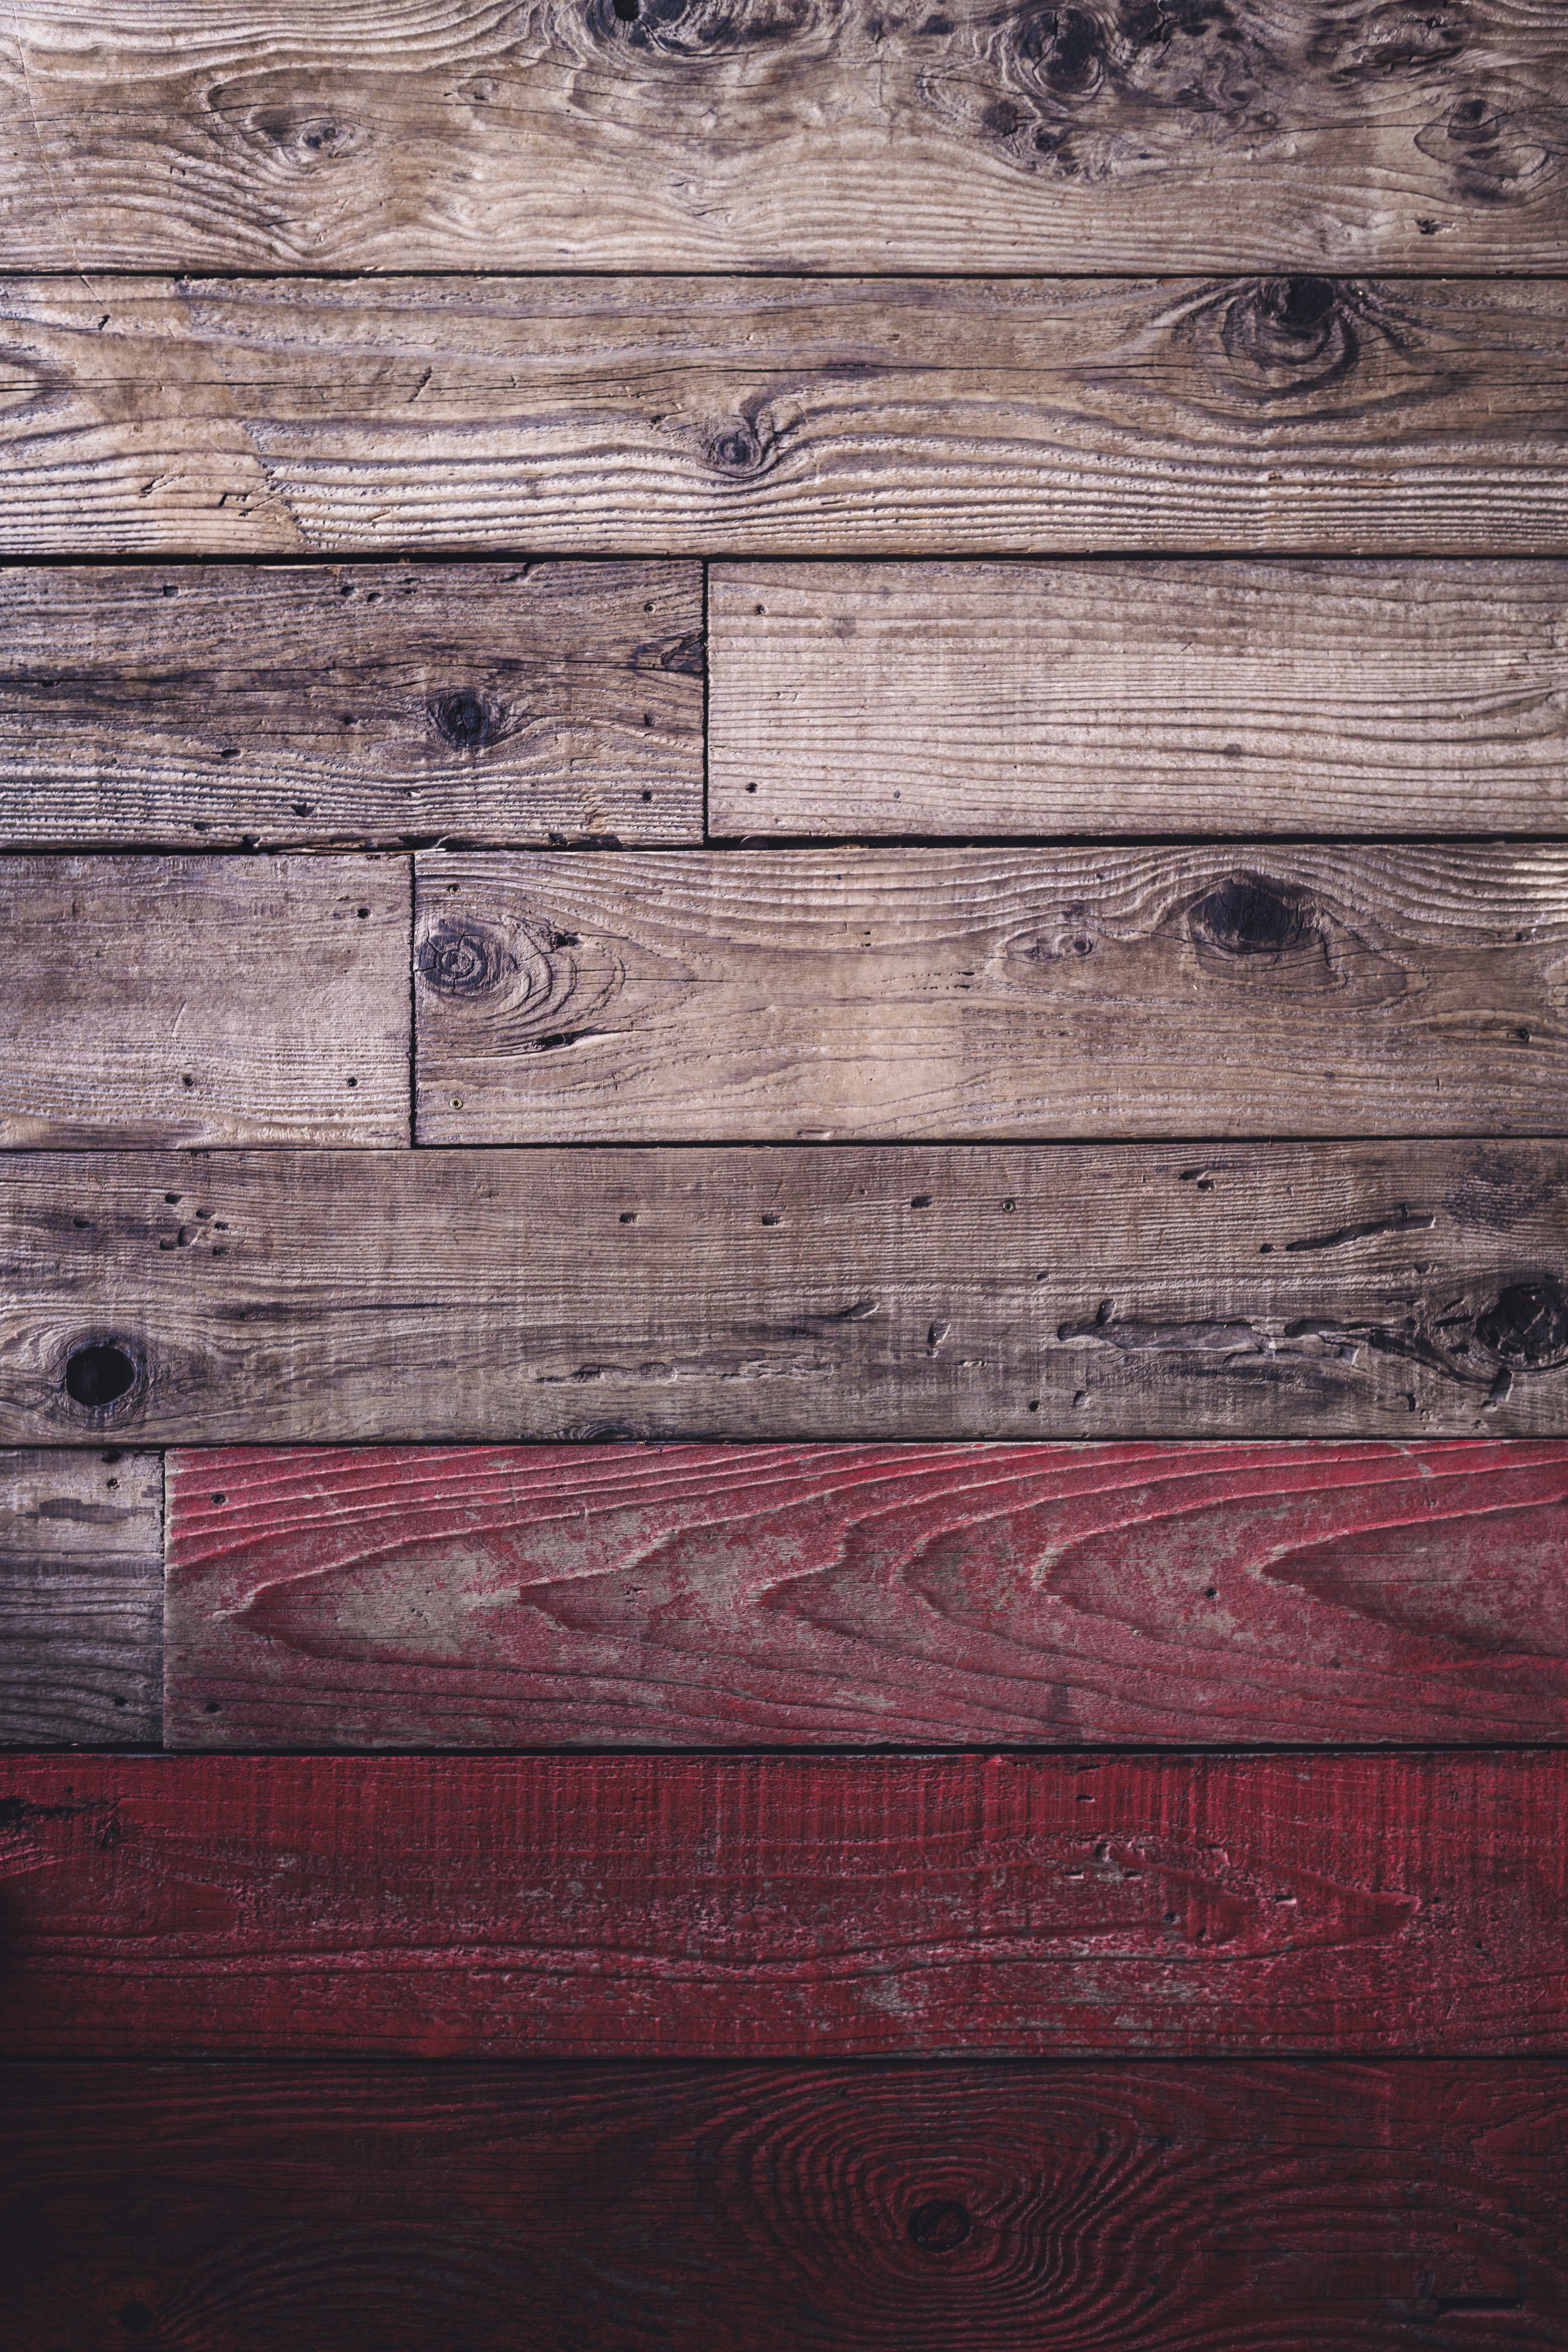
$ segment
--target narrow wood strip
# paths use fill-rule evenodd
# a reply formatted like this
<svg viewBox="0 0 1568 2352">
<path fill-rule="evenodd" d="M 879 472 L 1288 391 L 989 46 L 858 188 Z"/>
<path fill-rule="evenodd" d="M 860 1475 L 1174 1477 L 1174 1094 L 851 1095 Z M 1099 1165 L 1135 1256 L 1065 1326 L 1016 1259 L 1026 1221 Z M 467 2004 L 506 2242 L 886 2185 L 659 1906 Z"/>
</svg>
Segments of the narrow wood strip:
<svg viewBox="0 0 1568 2352">
<path fill-rule="evenodd" d="M 1568 313 L 1563 282 L 1292 278 L 1150 281 L 660 278 L 137 281 L 14 278 L 0 285 L 0 549 L 75 554 L 531 549 L 626 554 L 1020 554 L 1105 549 L 1531 556 L 1568 553 Z"/>
<path fill-rule="evenodd" d="M 314 2352 L 423 2352 L 447 2341 L 454 2311 L 470 2352 L 593 2346 L 595 2352 L 943 2352 L 960 2343 L 973 2352 L 1234 2352 L 1235 2346 L 1340 2352 L 1410 2341 L 1439 2352 L 1560 2344 L 1568 2329 L 1568 2209 L 1562 2188 L 1568 2089 L 1553 2063 L 1241 2063 L 1219 2068 L 1146 2062 L 1138 2065 L 706 2067 L 6 2066 L 0 2292 L 22 2341 L 106 2347 L 144 2331 L 179 2344 L 308 2343 Z"/>
<path fill-rule="evenodd" d="M 0 1162 L 0 1442 L 311 1442 L 630 1436 L 903 1439 L 1000 1436 L 1568 1435 L 1568 1165 L 1558 1143 L 902 1148 L 30 1155 Z"/>
<path fill-rule="evenodd" d="M 31 1759 L 0 1767 L 0 1870 L 8 1916 L 0 2055 L 36 2057 L 338 2054 L 742 2057 L 949 2054 L 1542 2054 L 1568 2052 L 1568 1971 L 1561 1925 L 1568 1890 L 1568 1755 L 1468 1751 L 1458 1755 L 907 1759 Z"/>
<path fill-rule="evenodd" d="M 0 858 L 0 925 L 8 944 L 5 1013 L 0 1023 L 0 1141 L 9 1147 L 108 1144 L 321 1143 L 391 1147 L 408 1143 L 410 874 L 403 858 L 337 857 L 217 858 Z M 182 1224 L 170 1246 L 199 1239 Z"/>
<path fill-rule="evenodd" d="M 926 563 L 717 565 L 711 574 L 710 824 L 717 834 L 1402 834 L 1568 831 L 1568 574 L 1560 563 L 1104 562 L 1037 565 Z"/>
<path fill-rule="evenodd" d="M 646 1142 L 1296 1135 L 1545 1134 L 1562 1131 L 1568 1097 L 1568 850 L 1549 847 L 1310 848 L 1257 845 L 1185 850 L 763 850 L 622 857 L 427 853 L 416 860 L 416 1139 L 424 1143 Z"/>
<path fill-rule="evenodd" d="M 575 837 L 665 843 L 702 839 L 702 603 L 695 564 L 521 562 L 477 565 L 19 567 L 0 572 L 0 840 L 9 845 L 282 845 L 354 841 L 374 845 L 447 835 L 468 840 L 541 843 Z"/>
<path fill-rule="evenodd" d="M 1233 266 L 1552 270 L 1566 245 L 1562 15 L 1548 0 L 1478 0 L 1422 9 L 1278 0 L 1171 11 L 1127 6 L 999 15 L 978 0 L 892 16 L 865 0 L 791 5 L 551 0 L 528 13 L 392 0 L 300 0 L 281 21 L 222 0 L 47 0 L 26 10 L 0 81 L 0 136 L 17 152 L 6 216 L 7 250 L 28 266 L 191 269 L 674 268 L 1124 270 Z"/>
<path fill-rule="evenodd" d="M 179 1451 L 168 1458 L 166 1740 L 185 1748 L 731 1746 L 776 1743 L 1563 1741 L 1568 1735 L 1568 1447 L 1530 1443 L 1335 1446 L 886 1446 Z"/>
<path fill-rule="evenodd" d="M 19 1745 L 157 1742 L 161 1735 L 163 1602 L 163 1465 L 157 1456 L 108 1449 L 100 1453 L 0 1452 L 0 1740 Z"/>
</svg>

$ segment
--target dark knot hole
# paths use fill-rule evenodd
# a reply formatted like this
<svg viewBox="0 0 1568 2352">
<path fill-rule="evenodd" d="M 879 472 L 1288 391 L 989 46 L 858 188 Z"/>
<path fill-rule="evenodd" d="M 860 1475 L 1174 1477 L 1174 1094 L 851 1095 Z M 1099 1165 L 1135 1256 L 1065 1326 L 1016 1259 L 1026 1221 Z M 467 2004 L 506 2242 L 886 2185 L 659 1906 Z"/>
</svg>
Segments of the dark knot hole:
<svg viewBox="0 0 1568 2352">
<path fill-rule="evenodd" d="M 1237 956 L 1281 954 L 1303 944 L 1314 929 L 1310 908 L 1300 894 L 1289 887 L 1274 885 L 1260 877 L 1242 875 L 1229 878 L 1201 900 L 1193 909 L 1191 924 L 1200 939 L 1220 951 Z"/>
<path fill-rule="evenodd" d="M 1315 276 L 1296 276 L 1265 282 L 1261 298 L 1264 309 L 1272 320 L 1289 333 L 1305 336 L 1321 326 L 1334 308 L 1337 297 L 1333 280 Z"/>
<path fill-rule="evenodd" d="M 475 751 L 496 741 L 501 730 L 499 715 L 485 697 L 470 689 L 458 689 L 434 698 L 428 706 L 431 720 L 441 739 L 455 750 Z"/>
<path fill-rule="evenodd" d="M 916 2247 L 927 2253 L 945 2253 L 958 2249 L 971 2234 L 973 2225 L 971 2214 L 960 2202 L 952 2200 L 932 2200 L 921 2203 L 909 2215 L 909 2232 Z"/>
<path fill-rule="evenodd" d="M 100 1411 L 127 1394 L 135 1383 L 138 1370 L 133 1358 L 121 1347 L 110 1341 L 98 1341 L 78 1348 L 68 1360 L 65 1375 L 66 1391 L 74 1402 L 87 1410 Z"/>
<path fill-rule="evenodd" d="M 120 2325 L 126 2333 L 134 2335 L 143 2333 L 153 2326 L 154 2315 L 145 2304 L 134 2300 L 129 2301 L 121 2307 L 117 2315 Z"/>
</svg>

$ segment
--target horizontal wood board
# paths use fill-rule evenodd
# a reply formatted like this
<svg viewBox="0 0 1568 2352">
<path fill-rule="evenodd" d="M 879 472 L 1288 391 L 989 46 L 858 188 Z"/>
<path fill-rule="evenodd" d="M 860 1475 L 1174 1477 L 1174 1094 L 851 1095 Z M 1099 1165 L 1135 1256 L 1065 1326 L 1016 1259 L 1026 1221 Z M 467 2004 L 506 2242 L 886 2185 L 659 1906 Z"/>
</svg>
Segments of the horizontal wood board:
<svg viewBox="0 0 1568 2352">
<path fill-rule="evenodd" d="M 1560 2346 L 1568 2335 L 1568 2210 L 1563 2191 L 1568 2086 L 1555 2063 L 1248 2063 L 1213 2067 L 1145 2061 L 1142 2065 L 751 2066 L 6 2066 L 0 2084 L 9 2119 L 0 2176 L 0 2294 L 24 2341 L 118 2352 L 131 2332 L 185 2352 L 307 2342 L 317 2352 L 577 2352 L 588 2342 L 606 2352 L 1225 2352 L 1418 2344 L 1429 2352 Z"/>
<path fill-rule="evenodd" d="M 1540 556 L 1568 554 L 1568 314 L 1563 281 L 1295 278 L 1150 280 L 689 278 L 88 280 L 74 277 L 0 281 L 0 550 L 80 556 L 507 551 L 616 554 L 1018 554 L 1131 551 Z"/>
<path fill-rule="evenodd" d="M 1568 1157 L 1561 1143 L 745 1149 L 10 1155 L 0 1166 L 0 1245 L 11 1275 L 0 1318 L 0 1443 L 30 1444 L 646 1437 L 868 1438 L 1568 1435 Z"/>
<path fill-rule="evenodd" d="M 1560 562 L 1273 562 L 717 563 L 710 572 L 710 821 L 715 835 L 936 835 L 1562 834 L 1568 826 L 1568 576 Z"/>
<path fill-rule="evenodd" d="M 997 13 L 977 0 L 891 16 L 862 0 L 703 5 L 701 0 L 552 1 L 527 13 L 380 0 L 297 5 L 279 23 L 223 0 L 51 0 L 28 9 L 0 47 L 0 141 L 12 160 L 1 223 L 16 262 L 47 268 L 389 268 L 1124 269 L 1279 266 L 1529 270 L 1560 268 L 1567 231 L 1563 88 L 1568 44 L 1551 0 L 1479 0 L 1419 8 L 1287 0 Z"/>
<path fill-rule="evenodd" d="M 180 1748 L 709 1746 L 1024 1741 L 1049 1744 L 1562 1741 L 1568 1733 L 1568 1447 L 1519 1443 L 1421 1445 L 553 1448 L 179 1451 L 168 1456 L 165 1741 Z"/>
<path fill-rule="evenodd" d="M 0 1451 L 0 1741 L 26 1746 L 157 1743 L 161 1736 L 163 1609 L 163 1464 L 157 1455 L 109 1449 L 97 1453 Z"/>
<path fill-rule="evenodd" d="M 520 562 L 464 564 L 14 566 L 0 570 L 0 842 L 6 845 L 289 846 L 350 841 L 380 845 L 441 836 L 527 844 L 586 837 L 650 844 L 702 839 L 702 588 L 696 564 Z"/>
<path fill-rule="evenodd" d="M 1268 844 L 1186 850 L 742 849 L 694 855 L 420 854 L 416 866 L 416 1139 L 435 1144 L 1049 1139 L 1561 1133 L 1568 1123 L 1568 851 L 1546 846 L 1287 848 Z"/>
<path fill-rule="evenodd" d="M 409 1142 L 410 1008 L 407 1000 L 411 878 L 405 858 L 365 857 L 0 857 L 0 928 L 7 940 L 8 983 L 0 1025 L 0 1145 L 16 1147 L 326 1143 L 393 1149 Z"/>
<path fill-rule="evenodd" d="M 0 2017 L 0 2056 L 303 2055 L 697 2057 L 1147 2054 L 1539 2055 L 1568 2053 L 1568 1759 L 1561 1751 L 1446 1754 L 889 1759 L 28 1758 L 0 1766 L 0 1878 L 7 1916 L 7 1997 Z"/>
</svg>

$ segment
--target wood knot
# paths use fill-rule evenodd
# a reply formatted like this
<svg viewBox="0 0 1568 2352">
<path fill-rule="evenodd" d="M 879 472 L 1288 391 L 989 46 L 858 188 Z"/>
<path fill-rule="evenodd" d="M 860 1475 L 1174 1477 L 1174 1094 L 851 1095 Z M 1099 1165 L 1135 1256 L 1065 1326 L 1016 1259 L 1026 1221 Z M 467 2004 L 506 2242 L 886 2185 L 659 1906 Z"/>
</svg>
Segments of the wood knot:
<svg viewBox="0 0 1568 2352">
<path fill-rule="evenodd" d="M 253 142 L 265 147 L 274 158 L 300 173 L 308 173 L 346 159 L 363 144 L 368 135 L 363 127 L 325 110 L 301 114 L 285 107 L 268 107 L 252 111 L 248 125 Z"/>
<path fill-rule="evenodd" d="M 141 1382 L 142 1368 L 133 1349 L 118 1339 L 92 1339 L 78 1344 L 67 1356 L 62 1383 L 68 1399 L 83 1412 L 100 1419 L 121 1409 Z"/>
<path fill-rule="evenodd" d="M 1457 194 L 1493 204 L 1527 192 L 1529 184 L 1560 163 L 1568 149 L 1562 135 L 1563 115 L 1537 107 L 1514 110 L 1494 107 L 1484 96 L 1473 95 L 1458 101 L 1440 123 L 1431 125 L 1415 135 L 1415 145 L 1425 155 L 1452 170 Z"/>
<path fill-rule="evenodd" d="M 1055 97 L 1064 100 L 1081 100 L 1094 96 L 1103 79 L 1107 63 L 1104 36 L 1097 19 L 1079 7 L 1049 9 L 1027 20 L 1018 37 L 1017 55 L 1035 79 Z"/>
<path fill-rule="evenodd" d="M 442 919 L 419 944 L 417 967 L 426 983 L 439 995 L 468 999 L 489 995 L 509 984 L 518 970 L 516 959 L 498 933 L 469 920 Z"/>
<path fill-rule="evenodd" d="M 1355 364 L 1362 350 L 1357 323 L 1343 289 L 1335 280 L 1315 275 L 1258 278 L 1223 299 L 1218 335 L 1226 360 L 1241 373 L 1254 395 L 1268 398 L 1319 391 L 1341 380 Z"/>
<path fill-rule="evenodd" d="M 1281 956 L 1313 941 L 1317 929 L 1310 906 L 1300 890 L 1252 876 L 1233 876 L 1194 905 L 1187 919 L 1195 942 L 1230 957 Z"/>
<path fill-rule="evenodd" d="M 1459 8 L 1422 0 L 1412 5 L 1405 0 L 1395 0 L 1394 5 L 1376 5 L 1363 12 L 1324 16 L 1306 47 L 1309 65 L 1326 70 L 1332 80 L 1343 84 L 1363 79 L 1378 80 L 1391 74 L 1447 63 L 1464 51 L 1470 27 Z"/>
<path fill-rule="evenodd" d="M 963 2204 L 952 2199 L 933 2199 L 921 2203 L 910 2213 L 908 2226 L 912 2242 L 921 2252 L 938 2255 L 953 2252 L 966 2242 L 973 2231 L 973 2217 Z"/>
<path fill-rule="evenodd" d="M 1533 1370 L 1550 1368 L 1568 1360 L 1568 1297 L 1554 1281 L 1547 1277 L 1507 1286 L 1476 1321 L 1476 1337 L 1483 1348 L 1506 1364 Z"/>
<path fill-rule="evenodd" d="M 713 436 L 709 445 L 709 452 L 712 464 L 725 473 L 744 475 L 756 472 L 762 465 L 765 452 L 762 436 L 750 420 L 741 417 Z"/>
<path fill-rule="evenodd" d="M 467 688 L 446 692 L 431 698 L 426 707 L 431 724 L 442 740 L 455 750 L 471 752 L 496 743 L 509 731 L 510 714 L 506 706 L 492 698 Z"/>
<path fill-rule="evenodd" d="M 695 62 L 747 53 L 787 41 L 810 26 L 813 0 L 590 0 L 587 21 L 601 37 L 649 55 Z"/>
</svg>

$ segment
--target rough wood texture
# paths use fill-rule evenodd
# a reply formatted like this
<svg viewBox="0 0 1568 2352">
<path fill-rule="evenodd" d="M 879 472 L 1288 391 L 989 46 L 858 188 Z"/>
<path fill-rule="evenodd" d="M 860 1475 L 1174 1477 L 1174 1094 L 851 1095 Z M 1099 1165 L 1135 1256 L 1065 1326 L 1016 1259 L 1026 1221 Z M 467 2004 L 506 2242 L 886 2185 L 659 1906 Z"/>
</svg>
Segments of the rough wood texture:
<svg viewBox="0 0 1568 2352">
<path fill-rule="evenodd" d="M 22 568 L 0 572 L 0 840 L 13 845 L 110 843 L 175 846 L 407 841 L 446 835 L 481 841 L 531 842 L 609 835 L 637 844 L 702 839 L 702 598 L 695 564 L 546 564 Z"/>
<path fill-rule="evenodd" d="M 34 1746 L 156 1742 L 160 1736 L 163 1661 L 163 1465 L 157 1456 L 109 1450 L 98 1454 L 0 1452 L 0 1740 Z"/>
<path fill-rule="evenodd" d="M 1542 2054 L 1568 2053 L 1568 1755 L 1467 1751 L 1450 1755 L 914 1759 L 77 1758 L 0 1763 L 0 1882 L 6 1915 L 6 1999 L 0 2011 L 0 2055 L 833 2056 L 919 2054 Z"/>
<path fill-rule="evenodd" d="M 224 0 L 51 0 L 23 12 L 0 90 L 0 136 L 16 153 L 3 222 L 16 263 L 51 268 L 721 268 L 1079 270 L 1301 266 L 1554 269 L 1568 242 L 1563 23 L 1553 0 L 1472 0 L 1419 7 L 1359 0 L 1206 0 L 1200 5 L 993 9 L 981 0 L 891 16 L 868 1 L 607 0 L 517 10 L 404 0 L 303 0 L 280 21 Z"/>
<path fill-rule="evenodd" d="M 710 577 L 710 820 L 715 834 L 1447 834 L 1568 832 L 1568 572 L 1561 563 L 1227 562 L 716 565 Z"/>
<path fill-rule="evenodd" d="M 0 1141 L 8 1146 L 328 1142 L 386 1148 L 408 1143 L 410 875 L 405 859 L 356 856 L 258 858 L 0 858 L 0 933 L 6 939 L 6 991 L 0 1027 Z M 178 1244 L 199 1238 L 181 1228 Z"/>
<path fill-rule="evenodd" d="M 1440 2062 L 922 2067 L 125 2067 L 10 2064 L 0 2080 L 8 2117 L 0 2184 L 0 2296 L 20 2343 L 115 2352 L 136 2332 L 175 2352 L 308 2345 L 312 2352 L 1232 2352 L 1240 2345 L 1279 2352 L 1561 2347 L 1568 2338 L 1568 2086 L 1554 2064 Z"/>
<path fill-rule="evenodd" d="M 1182 850 L 806 849 L 626 856 L 429 853 L 416 861 L 416 1139 L 426 1143 L 649 1142 L 1221 1136 L 1561 1133 L 1568 1102 L 1568 848 L 1261 845 Z"/>
<path fill-rule="evenodd" d="M 563 553 L 1021 553 L 1101 549 L 1532 555 L 1568 553 L 1568 301 L 1563 282 L 1373 281 L 1306 277 L 1197 281 L 715 280 L 668 278 L 154 281 L 13 279 L 0 284 L 0 546 L 23 552 L 280 552 L 547 547 Z"/>
<path fill-rule="evenodd" d="M 1568 1735 L 1568 1447 L 1515 1443 L 1405 1446 L 924 1447 L 202 1451 L 168 1457 L 165 1738 L 171 1746 L 233 1748 L 974 1741 L 1283 1743 L 1563 1741 Z"/>
<path fill-rule="evenodd" d="M 1556 1143 L 933 1149 L 16 1155 L 0 1166 L 0 1246 L 11 1276 L 0 1312 L 0 1442 L 334 1442 L 371 1438 L 830 1437 L 1568 1434 L 1568 1158 Z"/>
</svg>

